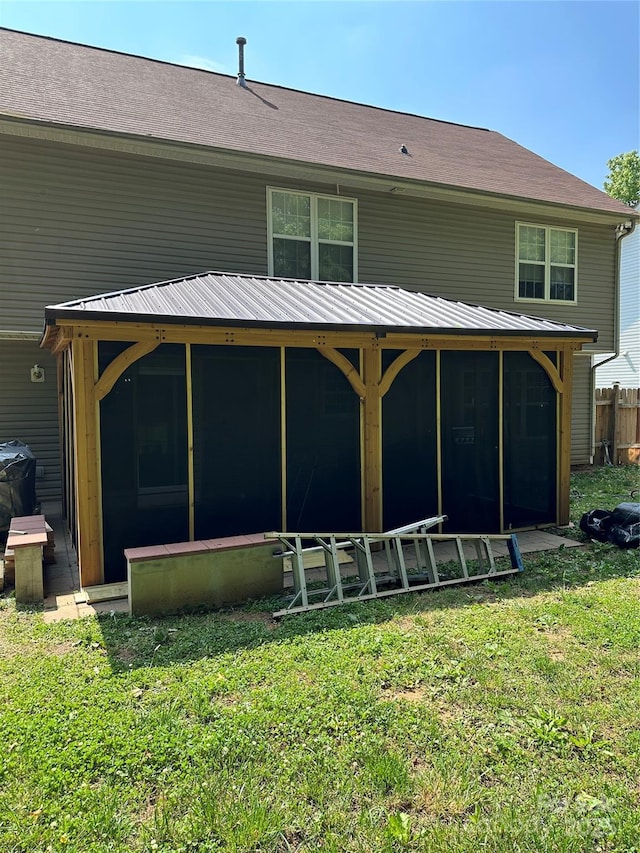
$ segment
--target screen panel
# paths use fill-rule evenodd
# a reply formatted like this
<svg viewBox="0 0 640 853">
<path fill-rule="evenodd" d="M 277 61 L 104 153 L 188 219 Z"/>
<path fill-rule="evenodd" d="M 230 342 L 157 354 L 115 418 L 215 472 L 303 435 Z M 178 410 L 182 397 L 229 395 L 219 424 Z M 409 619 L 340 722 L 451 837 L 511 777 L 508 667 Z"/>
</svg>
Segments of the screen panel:
<svg viewBox="0 0 640 853">
<path fill-rule="evenodd" d="M 506 529 L 555 522 L 557 498 L 556 486 L 557 466 L 557 414 L 556 393 L 544 369 L 527 352 L 505 352 L 504 357 L 504 520 Z M 555 354 L 546 354 L 555 361 Z"/>
<path fill-rule="evenodd" d="M 106 583 L 126 580 L 126 563 L 123 552 L 125 548 L 184 541 L 188 539 L 187 434 L 185 355 L 185 346 L 176 344 L 164 344 L 127 368 L 100 404 L 103 534 Z M 99 364 L 103 366 L 110 363 L 126 346 L 119 343 L 100 342 L 99 347 Z"/>
<path fill-rule="evenodd" d="M 286 363 L 287 528 L 292 531 L 321 532 L 361 530 L 360 433 L 360 401 L 342 372 L 315 349 L 286 348 Z M 342 350 L 352 364 L 358 364 L 358 350 Z"/>
<path fill-rule="evenodd" d="M 400 371 L 382 401 L 383 523 L 384 530 L 389 530 L 437 514 L 438 506 L 437 480 L 436 381 L 436 352 L 423 351 Z M 387 369 L 401 351 L 384 350 L 383 355 L 383 371 Z"/>
<path fill-rule="evenodd" d="M 449 518 L 445 528 L 448 532 L 498 532 L 500 527 L 499 496 L 499 357 L 497 352 L 443 351 L 441 357 L 442 501 L 442 510 Z"/>
<path fill-rule="evenodd" d="M 191 349 L 193 387 L 195 513 L 195 538 L 200 539 L 279 530 L 281 522 L 280 360 L 280 348 L 193 345 Z"/>
</svg>

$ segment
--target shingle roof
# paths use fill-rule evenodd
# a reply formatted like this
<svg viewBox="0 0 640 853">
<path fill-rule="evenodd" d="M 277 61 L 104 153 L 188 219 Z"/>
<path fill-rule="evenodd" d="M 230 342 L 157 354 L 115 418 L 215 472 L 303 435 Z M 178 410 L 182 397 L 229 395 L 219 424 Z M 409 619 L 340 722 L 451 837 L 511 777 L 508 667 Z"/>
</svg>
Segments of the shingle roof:
<svg viewBox="0 0 640 853">
<path fill-rule="evenodd" d="M 325 283 L 208 272 L 202 274 L 72 301 L 46 308 L 45 314 L 48 324 L 57 319 L 110 319 L 114 321 L 181 323 L 204 325 L 289 328 L 323 330 L 362 330 L 421 333 L 491 334 L 578 337 L 594 340 L 598 337 L 594 330 L 442 298 L 387 285 Z"/>
<path fill-rule="evenodd" d="M 247 89 L 237 86 L 233 77 L 4 29 L 0 31 L 0 114 L 47 123 L 223 149 L 411 181 L 416 181 L 606 212 L 630 215 L 621 203 L 496 132 L 416 116 L 250 81 Z M 408 154 L 398 151 L 405 144 Z"/>
</svg>

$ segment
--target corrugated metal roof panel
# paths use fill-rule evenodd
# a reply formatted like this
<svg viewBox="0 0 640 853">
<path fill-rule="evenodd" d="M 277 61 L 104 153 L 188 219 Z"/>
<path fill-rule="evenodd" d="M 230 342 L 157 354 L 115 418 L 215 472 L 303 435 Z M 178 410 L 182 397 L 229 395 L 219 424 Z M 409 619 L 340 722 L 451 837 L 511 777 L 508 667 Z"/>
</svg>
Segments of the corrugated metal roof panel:
<svg viewBox="0 0 640 853">
<path fill-rule="evenodd" d="M 596 331 L 577 326 L 433 296 L 388 285 L 329 283 L 208 272 L 188 277 L 50 306 L 46 310 L 47 320 L 82 317 L 220 325 L 276 326 L 337 329 L 367 328 L 391 331 L 406 330 L 418 333 L 435 332 L 525 334 L 596 337 Z"/>
</svg>

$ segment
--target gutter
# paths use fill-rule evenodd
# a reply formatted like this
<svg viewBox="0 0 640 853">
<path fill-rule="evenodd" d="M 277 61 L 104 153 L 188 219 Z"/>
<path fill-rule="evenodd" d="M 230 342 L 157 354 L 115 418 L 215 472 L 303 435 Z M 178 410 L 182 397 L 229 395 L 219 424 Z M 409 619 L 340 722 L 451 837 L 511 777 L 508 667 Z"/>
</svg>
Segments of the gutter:
<svg viewBox="0 0 640 853">
<path fill-rule="evenodd" d="M 620 353 L 620 319 L 621 285 L 620 281 L 622 240 L 633 233 L 638 221 L 634 218 L 618 225 L 615 229 L 616 248 L 615 261 L 615 291 L 614 318 L 614 353 L 599 363 L 591 365 L 591 386 L 590 390 L 592 403 L 591 410 L 591 436 L 590 462 L 592 466 L 595 456 L 595 403 L 596 369 L 619 357 Z M 639 212 L 633 208 L 635 214 Z"/>
</svg>

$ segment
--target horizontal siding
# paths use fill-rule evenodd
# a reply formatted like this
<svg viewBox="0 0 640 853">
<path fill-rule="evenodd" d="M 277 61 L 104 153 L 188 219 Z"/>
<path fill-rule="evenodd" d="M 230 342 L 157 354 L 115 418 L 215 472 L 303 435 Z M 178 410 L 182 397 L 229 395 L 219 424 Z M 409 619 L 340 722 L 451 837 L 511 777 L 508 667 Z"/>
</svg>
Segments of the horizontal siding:
<svg viewBox="0 0 640 853">
<path fill-rule="evenodd" d="M 388 198 L 379 194 L 360 203 L 360 278 L 367 281 L 387 281 L 441 295 L 484 304 L 493 307 L 594 328 L 599 331 L 598 351 L 606 351 L 613 339 L 615 245 L 612 228 L 580 224 L 579 230 L 578 281 L 578 305 L 570 306 L 515 301 L 515 216 L 460 206 L 427 203 L 402 196 Z M 545 220 L 543 224 L 576 227 L 570 220 Z"/>
<path fill-rule="evenodd" d="M 267 274 L 266 188 L 274 179 L 202 166 L 28 140 L 2 140 L 0 180 L 4 200 L 1 226 L 6 242 L 0 272 L 0 286 L 5 297 L 0 328 L 41 330 L 44 305 L 207 270 Z M 426 292 L 599 329 L 598 351 L 611 351 L 613 338 L 615 244 L 610 226 L 579 226 L 578 306 L 561 306 L 515 301 L 515 217 L 510 214 L 340 186 L 339 192 L 359 199 L 359 281 L 392 283 Z M 336 186 L 277 180 L 279 186 L 335 193 Z M 571 219 L 557 219 L 544 223 L 576 227 Z"/>
<path fill-rule="evenodd" d="M 592 417 L 593 409 L 591 379 L 591 359 L 583 355 L 576 355 L 574 359 L 573 390 L 572 401 L 572 432 L 571 465 L 584 465 L 590 463 L 592 439 Z"/>
<path fill-rule="evenodd" d="M 438 295 L 599 329 L 598 351 L 611 351 L 613 345 L 614 271 L 615 249 L 611 227 L 579 225 L 578 306 L 557 306 L 514 302 L 515 217 L 511 214 L 325 184 L 295 182 L 197 165 L 31 140 L 0 138 L 0 232 L 4 236 L 0 263 L 0 330 L 41 331 L 45 305 L 210 270 L 267 275 L 266 185 L 330 193 L 338 192 L 358 199 L 359 281 L 394 284 Z M 57 425 L 54 394 L 47 397 L 49 404 L 32 419 L 34 386 L 22 390 L 7 407 L 3 393 L 4 430 L 32 437 L 53 478 L 57 463 Z M 575 448 L 586 446 L 583 420 L 577 418 Z M 47 357 L 32 344 L 26 362 L 44 361 Z M 0 388 L 15 381 L 0 361 Z M 570 218 L 542 223 L 576 227 Z"/>
<path fill-rule="evenodd" d="M 0 184 L 5 202 L 0 213 L 5 245 L 0 272 L 3 301 L 0 329 L 41 330 L 45 305 L 210 269 L 225 269 L 251 273 L 266 273 L 267 259 L 264 185 L 252 177 L 198 167 L 85 150 L 26 141 L 3 143 L 0 161 Z"/>
<path fill-rule="evenodd" d="M 17 439 L 29 445 L 37 460 L 37 464 L 44 466 L 44 478 L 36 481 L 38 500 L 58 499 L 60 495 L 60 470 L 57 407 L 57 375 L 55 359 L 48 353 L 40 349 L 37 342 L 9 341 L 0 340 L 0 442 Z M 33 384 L 30 379 L 30 369 L 36 363 L 45 368 L 45 382 Z"/>
<path fill-rule="evenodd" d="M 620 335 L 620 356 L 608 362 L 602 367 L 596 369 L 596 387 L 611 387 L 616 382 L 623 388 L 640 388 L 640 318 L 635 324 L 625 329 Z"/>
<path fill-rule="evenodd" d="M 621 296 L 620 327 L 622 332 L 640 320 L 640 225 L 637 225 L 632 234 L 622 240 L 620 266 L 620 286 Z"/>
</svg>

